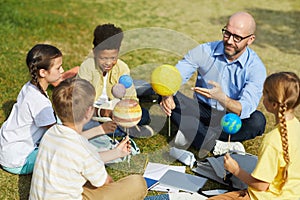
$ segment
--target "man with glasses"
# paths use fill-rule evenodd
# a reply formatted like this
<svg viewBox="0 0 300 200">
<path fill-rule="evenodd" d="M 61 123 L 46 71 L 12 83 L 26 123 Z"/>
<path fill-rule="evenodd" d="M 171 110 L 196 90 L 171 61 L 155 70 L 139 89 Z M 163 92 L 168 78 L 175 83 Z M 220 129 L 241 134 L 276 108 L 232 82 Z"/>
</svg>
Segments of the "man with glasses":
<svg viewBox="0 0 300 200">
<path fill-rule="evenodd" d="M 102 108 L 101 110 L 96 109 L 95 113 L 100 121 L 106 123 L 108 129 L 113 131 L 116 127 L 116 124 L 110 121 L 112 116 L 113 105 L 117 102 L 112 93 L 112 88 L 118 83 L 119 79 L 122 75 L 130 75 L 130 68 L 122 60 L 118 58 L 122 40 L 123 40 L 123 32 L 121 28 L 117 27 L 113 24 L 103 24 L 97 26 L 94 31 L 94 36 L 93 43 L 94 47 L 92 52 L 88 56 L 81 65 L 79 69 L 78 76 L 89 81 L 94 86 L 96 91 L 95 106 L 96 108 L 102 105 L 111 105 L 106 109 Z M 150 117 L 147 109 L 142 108 L 142 118 L 139 123 L 140 127 L 133 127 L 129 129 L 129 135 L 136 137 L 151 137 L 154 133 L 151 127 L 146 124 L 150 124 Z M 125 97 L 128 98 L 138 100 L 134 85 L 133 84 L 128 88 L 126 90 Z M 98 121 L 91 120 L 83 129 L 89 129 L 100 124 Z M 117 130 L 118 134 L 125 134 L 120 127 Z"/>
<path fill-rule="evenodd" d="M 249 13 L 243 12 L 239 12 L 232 15 L 229 19 L 226 25 L 222 30 L 223 40 L 202 44 L 189 51 L 182 60 L 179 61 L 176 66 L 180 72 L 183 79 L 183 84 L 187 82 L 197 70 L 196 84 L 192 89 L 194 92 L 194 100 L 190 99 L 179 92 L 172 96 L 162 97 L 160 104 L 165 113 L 169 116 L 179 129 L 174 141 L 175 145 L 182 147 L 187 147 L 192 144 L 195 148 L 210 151 L 215 143 L 215 138 L 224 141 L 228 140 L 228 134 L 224 133 L 220 125 L 221 118 L 227 113 L 236 113 L 242 120 L 242 127 L 239 132 L 231 136 L 231 141 L 242 141 L 254 138 L 264 132 L 266 120 L 264 116 L 261 112 L 256 110 L 261 98 L 263 85 L 266 75 L 266 70 L 264 65 L 258 56 L 249 46 L 254 42 L 256 25 L 255 21 Z"/>
</svg>

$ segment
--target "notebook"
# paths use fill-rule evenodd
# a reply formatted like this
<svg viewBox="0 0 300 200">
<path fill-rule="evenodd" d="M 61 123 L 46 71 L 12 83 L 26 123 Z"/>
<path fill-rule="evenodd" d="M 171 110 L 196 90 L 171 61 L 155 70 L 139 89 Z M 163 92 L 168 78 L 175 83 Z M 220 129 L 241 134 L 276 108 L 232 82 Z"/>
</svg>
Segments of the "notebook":
<svg viewBox="0 0 300 200">
<path fill-rule="evenodd" d="M 169 165 L 158 163 L 148 162 L 144 173 L 143 176 L 149 178 L 156 180 L 159 180 L 167 171 L 171 169 L 171 170 L 178 171 L 184 173 L 186 170 L 186 166 L 177 166 Z M 150 189 L 153 190 L 163 192 L 179 192 L 179 190 L 175 188 L 167 187 L 166 187 L 159 184 Z"/>
<path fill-rule="evenodd" d="M 196 192 L 197 192 L 203 187 L 207 180 L 207 179 L 202 177 L 190 174 L 180 172 L 172 170 L 168 170 L 158 181 L 160 185 L 163 185 L 179 189 L 180 190 L 193 193 Z"/>
<path fill-rule="evenodd" d="M 150 178 L 144 177 L 145 181 L 146 181 L 148 190 L 150 190 L 158 184 L 160 183 L 156 180 Z"/>
</svg>

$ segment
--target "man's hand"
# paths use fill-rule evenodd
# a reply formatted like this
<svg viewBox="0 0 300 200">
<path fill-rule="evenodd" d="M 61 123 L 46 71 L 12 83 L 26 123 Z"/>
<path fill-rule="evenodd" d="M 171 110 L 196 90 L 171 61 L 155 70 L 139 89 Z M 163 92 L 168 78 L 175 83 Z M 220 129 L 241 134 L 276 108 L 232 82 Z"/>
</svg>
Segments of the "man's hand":
<svg viewBox="0 0 300 200">
<path fill-rule="evenodd" d="M 174 100 L 173 96 L 164 96 L 163 98 L 162 96 L 162 101 L 160 103 L 161 108 L 165 113 L 167 116 L 171 116 L 172 111 L 175 107 L 176 106 Z"/>
<path fill-rule="evenodd" d="M 208 85 L 209 84 L 213 86 L 211 89 L 196 87 L 192 88 L 192 90 L 193 90 L 199 94 L 207 98 L 215 99 L 221 103 L 225 102 L 226 98 L 226 94 L 223 91 L 220 85 L 216 82 L 212 81 L 208 81 Z"/>
<path fill-rule="evenodd" d="M 214 99 L 218 101 L 228 112 L 232 112 L 238 115 L 240 115 L 242 111 L 242 107 L 241 103 L 237 100 L 232 99 L 226 95 L 223 91 L 221 86 L 216 82 L 210 80 L 208 83 L 209 84 L 213 86 L 211 89 L 196 87 L 190 88 L 193 90 L 197 93 L 207 98 Z"/>
</svg>

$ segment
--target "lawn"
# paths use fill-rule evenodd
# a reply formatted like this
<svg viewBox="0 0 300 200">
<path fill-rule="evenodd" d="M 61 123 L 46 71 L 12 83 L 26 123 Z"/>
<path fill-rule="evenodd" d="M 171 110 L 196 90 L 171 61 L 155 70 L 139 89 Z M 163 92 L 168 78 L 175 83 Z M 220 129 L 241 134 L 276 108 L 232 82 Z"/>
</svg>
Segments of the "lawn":
<svg viewBox="0 0 300 200">
<path fill-rule="evenodd" d="M 124 60 L 131 68 L 133 78 L 149 81 L 151 70 L 155 67 L 165 63 L 173 65 L 191 48 L 200 43 L 221 39 L 221 29 L 225 24 L 228 16 L 237 11 L 249 11 L 257 21 L 257 39 L 251 47 L 257 52 L 266 66 L 268 74 L 278 71 L 293 71 L 299 75 L 300 45 L 300 2 L 296 0 L 277 1 L 269 0 L 262 1 L 258 0 L 247 1 L 241 0 L 212 0 L 208 1 L 200 0 L 163 0 L 157 1 L 135 0 L 74 0 L 66 1 L 26 0 L 22 1 L 12 0 L 0 0 L 0 53 L 0 92 L 0 126 L 6 118 L 22 86 L 29 80 L 29 74 L 25 62 L 26 54 L 31 47 L 37 43 L 48 43 L 56 46 L 61 49 L 64 55 L 63 65 L 65 70 L 80 65 L 91 49 L 92 43 L 93 31 L 96 25 L 104 23 L 113 23 L 122 28 L 125 33 L 125 38 L 122 46 L 120 58 Z M 141 149 L 141 154 L 132 158 L 130 168 L 126 162 L 107 168 L 115 180 L 132 173 L 143 173 L 144 167 L 147 161 L 178 165 L 181 164 L 167 157 L 168 144 L 173 138 L 176 127 L 172 126 L 172 135 L 168 137 L 166 118 L 155 103 L 142 103 L 149 108 L 153 118 L 152 124 L 156 127 L 158 134 L 149 139 L 136 139 L 137 143 Z M 27 199 L 31 176 L 18 176 L 9 174 L 0 169 L 0 199 Z M 255 154 L 260 143 L 260 137 L 244 142 L 247 152 Z M 273 128 L 274 121 L 271 115 L 267 113 L 261 103 L 259 109 L 265 113 L 268 121 L 266 132 Z M 193 79 L 179 90 L 190 96 L 191 94 L 189 87 L 193 82 Z M 207 189 L 223 187 L 210 181 L 205 187 Z M 149 196 L 156 193 L 150 191 Z M 51 87 L 48 92 L 51 94 Z M 299 109 L 297 115 L 300 116 Z"/>
</svg>

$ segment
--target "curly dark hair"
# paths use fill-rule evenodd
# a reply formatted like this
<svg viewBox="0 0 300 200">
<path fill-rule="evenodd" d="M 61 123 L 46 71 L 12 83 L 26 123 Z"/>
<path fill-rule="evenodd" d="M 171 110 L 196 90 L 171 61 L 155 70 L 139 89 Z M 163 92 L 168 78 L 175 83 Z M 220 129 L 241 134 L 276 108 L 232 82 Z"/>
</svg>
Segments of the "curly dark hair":
<svg viewBox="0 0 300 200">
<path fill-rule="evenodd" d="M 110 49 L 108 50 L 115 49 L 120 49 L 121 43 L 123 39 L 123 33 L 121 28 L 117 27 L 113 24 L 102 24 L 104 25 L 99 25 L 95 28 L 94 33 L 94 37 L 93 44 L 95 49 L 100 50 L 105 50 Z"/>
</svg>

